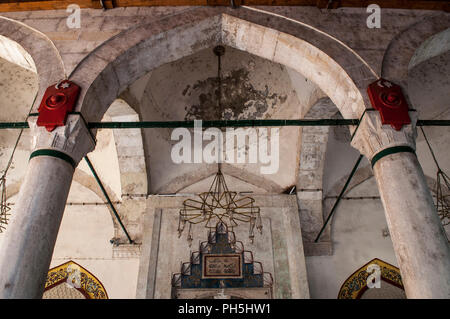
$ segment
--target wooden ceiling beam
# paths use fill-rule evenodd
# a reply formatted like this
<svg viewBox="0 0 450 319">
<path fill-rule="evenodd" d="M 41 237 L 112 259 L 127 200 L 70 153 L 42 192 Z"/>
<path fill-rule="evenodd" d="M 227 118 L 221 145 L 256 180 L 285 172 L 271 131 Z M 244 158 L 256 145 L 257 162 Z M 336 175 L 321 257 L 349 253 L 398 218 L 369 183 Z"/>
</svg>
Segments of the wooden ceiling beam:
<svg viewBox="0 0 450 319">
<path fill-rule="evenodd" d="M 231 6 L 231 0 L 101 0 L 24 0 L 20 1 L 0 0 L 0 12 L 47 10 L 65 9 L 71 4 L 77 4 L 82 8 L 102 9 L 102 2 L 106 9 L 117 7 L 150 6 Z M 276 6 L 316 6 L 320 8 L 324 8 L 335 9 L 341 7 L 366 7 L 371 4 L 377 4 L 382 8 L 392 8 L 415 9 L 450 11 L 450 2 L 447 0 L 350 0 L 253 0 L 234 0 L 235 5 L 244 5 L 253 6 L 257 5 Z"/>
</svg>

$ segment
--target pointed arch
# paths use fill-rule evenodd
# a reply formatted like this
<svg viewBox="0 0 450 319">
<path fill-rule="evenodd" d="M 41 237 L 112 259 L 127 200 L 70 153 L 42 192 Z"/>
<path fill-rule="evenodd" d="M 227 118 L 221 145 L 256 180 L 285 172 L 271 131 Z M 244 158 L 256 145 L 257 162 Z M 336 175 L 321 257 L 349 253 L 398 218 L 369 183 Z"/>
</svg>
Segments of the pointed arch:
<svg viewBox="0 0 450 319">
<path fill-rule="evenodd" d="M 330 128 L 325 126 L 323 127 L 310 127 L 306 126 L 302 128 L 302 141 L 300 154 L 297 184 L 297 199 L 299 210 L 299 214 L 302 227 L 302 235 L 305 253 L 306 256 L 328 255 L 332 255 L 332 243 L 330 239 L 329 228 L 318 243 L 314 241 L 324 222 L 323 213 L 323 179 L 326 150 Z M 338 112 L 338 110 L 332 101 L 327 96 L 320 99 L 310 108 L 305 117 L 307 119 L 330 118 Z"/>
<path fill-rule="evenodd" d="M 236 13 L 226 10 L 217 11 L 200 8 L 185 13 L 181 13 L 146 25 L 139 25 L 125 31 L 110 39 L 90 53 L 75 69 L 69 78 L 84 87 L 76 108 L 90 121 L 99 121 L 110 105 L 125 89 L 139 78 L 157 67 L 219 44 L 223 44 L 287 66 L 304 75 L 319 86 L 337 106 L 344 118 L 358 118 L 363 112 L 368 99 L 365 92 L 368 83 L 374 80 L 374 76 L 363 62 L 352 52 L 342 47 L 340 43 L 324 33 L 279 17 L 268 17 L 260 12 L 240 11 Z"/>
<path fill-rule="evenodd" d="M 67 282 L 68 283 L 72 282 L 73 287 L 83 294 L 86 299 L 108 299 L 108 295 L 102 283 L 91 273 L 86 269 L 74 261 L 71 260 L 53 268 L 48 271 L 47 279 L 45 284 L 44 293 L 57 286 Z"/>
<path fill-rule="evenodd" d="M 205 166 L 197 170 L 189 172 L 174 178 L 164 185 L 155 191 L 156 194 L 177 193 L 186 188 L 192 185 L 208 178 L 216 174 L 216 167 L 212 166 L 211 167 Z M 268 179 L 261 176 L 239 168 L 227 163 L 222 163 L 222 172 L 225 174 L 249 184 L 265 190 L 269 193 L 280 193 L 284 190 L 280 185 Z"/>
<path fill-rule="evenodd" d="M 407 78 L 411 60 L 415 52 L 423 43 L 426 39 L 450 27 L 450 21 L 445 13 L 441 13 L 434 16 L 426 18 L 416 23 L 394 37 L 390 43 L 384 55 L 382 65 L 382 77 L 390 80 L 406 88 L 407 88 Z"/>
<path fill-rule="evenodd" d="M 147 194 L 148 190 L 147 186 L 148 182 L 145 157 L 144 152 L 144 144 L 141 129 L 129 129 L 127 130 L 113 130 L 114 140 L 117 152 L 120 173 L 121 191 L 122 196 L 127 195 L 137 195 Z M 119 98 L 114 101 L 105 114 L 110 116 L 112 121 L 140 121 L 138 113 L 132 108 L 128 102 L 121 98 Z"/>
<path fill-rule="evenodd" d="M 338 295 L 338 299 L 360 299 L 365 292 L 369 289 L 367 285 L 367 278 L 369 277 L 368 266 L 373 264 L 378 266 L 381 272 L 380 279 L 394 286 L 404 290 L 399 268 L 396 267 L 384 261 L 377 258 L 374 258 L 354 272 L 354 273 L 347 278 L 341 287 Z"/>
</svg>

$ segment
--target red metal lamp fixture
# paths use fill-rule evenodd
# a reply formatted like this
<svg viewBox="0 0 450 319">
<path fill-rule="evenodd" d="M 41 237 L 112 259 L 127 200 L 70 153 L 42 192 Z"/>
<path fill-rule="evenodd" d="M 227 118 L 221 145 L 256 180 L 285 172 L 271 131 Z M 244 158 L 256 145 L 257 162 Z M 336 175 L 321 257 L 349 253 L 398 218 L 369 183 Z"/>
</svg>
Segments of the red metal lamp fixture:
<svg viewBox="0 0 450 319">
<path fill-rule="evenodd" d="M 382 124 L 390 124 L 396 131 L 401 130 L 403 125 L 410 124 L 411 120 L 408 113 L 409 109 L 405 96 L 403 94 L 400 86 L 381 78 L 380 79 L 370 84 L 367 89 L 369 97 L 373 107 L 380 112 Z"/>
<path fill-rule="evenodd" d="M 39 108 L 39 114 L 37 122 L 37 126 L 45 126 L 49 132 L 53 131 L 57 126 L 64 126 L 69 112 L 73 111 L 80 92 L 80 87 L 67 79 L 47 88 Z"/>
</svg>

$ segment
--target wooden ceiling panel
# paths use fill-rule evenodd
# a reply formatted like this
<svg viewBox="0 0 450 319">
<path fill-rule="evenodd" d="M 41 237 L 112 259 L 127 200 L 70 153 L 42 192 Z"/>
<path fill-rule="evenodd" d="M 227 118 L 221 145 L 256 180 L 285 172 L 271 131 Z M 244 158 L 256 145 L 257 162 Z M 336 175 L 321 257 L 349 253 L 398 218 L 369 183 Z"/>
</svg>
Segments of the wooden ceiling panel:
<svg viewBox="0 0 450 319">
<path fill-rule="evenodd" d="M 0 12 L 25 11 L 66 9 L 69 4 L 78 4 L 81 8 L 108 9 L 116 7 L 151 6 L 231 6 L 232 0 L 51 0 L 24 0 L 18 1 L 4 0 L 0 0 Z M 278 6 L 316 6 L 320 8 L 326 8 L 333 9 L 341 7 L 366 7 L 371 4 L 377 4 L 384 8 L 420 9 L 450 11 L 450 1 L 446 0 L 345 0 L 249 0 L 234 0 L 234 5 L 244 5 L 253 6 L 257 5 Z"/>
</svg>

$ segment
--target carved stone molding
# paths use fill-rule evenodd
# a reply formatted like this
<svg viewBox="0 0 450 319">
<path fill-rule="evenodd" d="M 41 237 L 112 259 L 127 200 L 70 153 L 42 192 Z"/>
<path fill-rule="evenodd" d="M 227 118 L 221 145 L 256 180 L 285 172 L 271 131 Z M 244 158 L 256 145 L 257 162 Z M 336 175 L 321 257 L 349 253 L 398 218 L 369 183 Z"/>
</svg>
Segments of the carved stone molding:
<svg viewBox="0 0 450 319">
<path fill-rule="evenodd" d="M 113 246 L 112 253 L 112 258 L 115 259 L 124 259 L 139 258 L 141 254 L 141 245 L 139 244 L 122 244 L 118 246 Z"/>
<path fill-rule="evenodd" d="M 411 124 L 403 126 L 403 128 L 399 131 L 395 130 L 389 125 L 382 125 L 379 111 L 366 111 L 366 112 L 362 119 L 358 128 L 352 140 L 351 145 L 357 149 L 371 161 L 374 156 L 381 151 L 388 148 L 402 146 L 407 146 L 415 150 L 416 147 L 415 142 L 417 135 L 416 127 L 417 117 L 417 112 L 413 111 L 408 112 L 411 119 Z"/>
<path fill-rule="evenodd" d="M 32 151 L 43 149 L 57 150 L 70 156 L 77 165 L 83 157 L 94 149 L 96 144 L 94 137 L 90 132 L 83 118 L 78 114 L 69 114 L 65 126 L 56 127 L 52 132 L 48 132 L 44 127 L 37 126 L 37 117 L 30 117 L 28 121 L 33 134 Z"/>
</svg>

